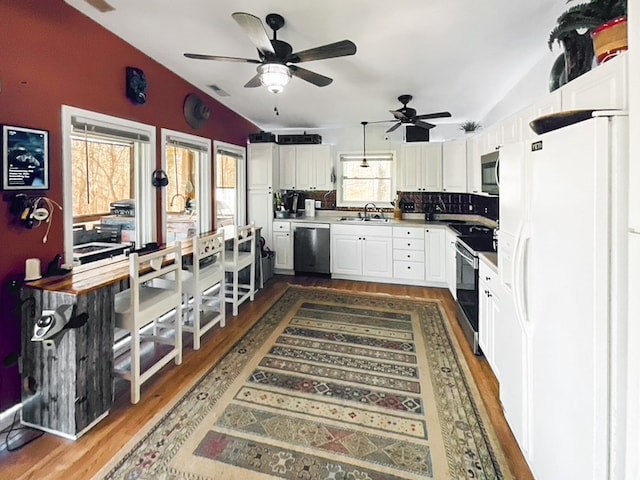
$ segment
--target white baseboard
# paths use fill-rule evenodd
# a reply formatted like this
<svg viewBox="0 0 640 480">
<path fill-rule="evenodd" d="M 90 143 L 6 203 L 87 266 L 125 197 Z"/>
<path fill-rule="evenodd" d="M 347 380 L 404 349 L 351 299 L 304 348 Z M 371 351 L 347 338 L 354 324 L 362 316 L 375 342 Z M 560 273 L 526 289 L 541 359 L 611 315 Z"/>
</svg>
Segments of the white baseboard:
<svg viewBox="0 0 640 480">
<path fill-rule="evenodd" d="M 7 410 L 0 412 L 0 431 L 4 430 L 9 427 L 10 427 L 14 420 L 14 416 L 19 422 L 20 417 L 19 412 L 16 417 L 16 412 L 20 410 L 22 406 L 21 402 L 20 404 L 15 405 Z"/>
</svg>

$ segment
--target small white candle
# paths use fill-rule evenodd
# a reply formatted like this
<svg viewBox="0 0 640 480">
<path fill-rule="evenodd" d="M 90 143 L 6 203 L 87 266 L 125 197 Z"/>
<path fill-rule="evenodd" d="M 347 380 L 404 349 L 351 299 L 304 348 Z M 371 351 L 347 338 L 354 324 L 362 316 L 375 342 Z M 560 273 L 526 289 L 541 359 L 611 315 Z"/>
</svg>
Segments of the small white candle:
<svg viewBox="0 0 640 480">
<path fill-rule="evenodd" d="M 29 281 L 36 280 L 41 278 L 41 268 L 40 259 L 34 258 L 30 258 L 26 260 L 25 267 L 25 281 Z"/>
</svg>

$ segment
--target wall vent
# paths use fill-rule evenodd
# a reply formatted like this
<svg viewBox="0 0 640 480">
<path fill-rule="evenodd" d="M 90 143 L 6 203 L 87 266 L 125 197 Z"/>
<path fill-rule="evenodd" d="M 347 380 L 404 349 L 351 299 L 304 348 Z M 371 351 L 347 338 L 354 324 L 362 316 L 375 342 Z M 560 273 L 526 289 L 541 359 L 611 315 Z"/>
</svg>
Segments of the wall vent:
<svg viewBox="0 0 640 480">
<path fill-rule="evenodd" d="M 218 86 L 214 84 L 211 84 L 207 86 L 212 89 L 218 95 L 223 97 L 230 96 L 230 94 Z"/>
</svg>

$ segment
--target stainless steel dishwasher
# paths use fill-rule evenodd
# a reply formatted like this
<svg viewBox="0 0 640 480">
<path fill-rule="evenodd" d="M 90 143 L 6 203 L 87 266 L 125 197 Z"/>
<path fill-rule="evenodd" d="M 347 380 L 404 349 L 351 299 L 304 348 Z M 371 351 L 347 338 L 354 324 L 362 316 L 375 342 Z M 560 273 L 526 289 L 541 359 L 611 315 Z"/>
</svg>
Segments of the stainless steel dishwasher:
<svg viewBox="0 0 640 480">
<path fill-rule="evenodd" d="M 301 272 L 330 274 L 330 225 L 323 223 L 298 223 L 294 225 L 294 269 L 296 273 Z"/>
</svg>

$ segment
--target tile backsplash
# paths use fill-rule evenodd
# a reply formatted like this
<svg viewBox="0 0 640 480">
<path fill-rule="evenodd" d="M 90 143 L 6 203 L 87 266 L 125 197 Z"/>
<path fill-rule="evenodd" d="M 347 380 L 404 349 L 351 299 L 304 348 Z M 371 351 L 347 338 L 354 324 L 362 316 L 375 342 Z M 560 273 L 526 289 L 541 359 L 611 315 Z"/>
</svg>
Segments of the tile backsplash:
<svg viewBox="0 0 640 480">
<path fill-rule="evenodd" d="M 493 220 L 497 220 L 499 215 L 499 197 L 459 193 L 435 192 L 399 192 L 401 203 L 413 204 L 412 213 L 423 213 L 428 212 L 452 214 L 480 215 Z M 336 190 L 330 191 L 300 191 L 299 208 L 304 208 L 304 198 L 311 198 L 322 203 L 318 210 L 336 210 L 340 211 L 361 210 L 354 208 L 336 207 Z M 387 212 L 393 211 L 393 206 L 389 204 L 377 205 Z"/>
</svg>

